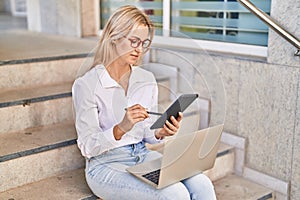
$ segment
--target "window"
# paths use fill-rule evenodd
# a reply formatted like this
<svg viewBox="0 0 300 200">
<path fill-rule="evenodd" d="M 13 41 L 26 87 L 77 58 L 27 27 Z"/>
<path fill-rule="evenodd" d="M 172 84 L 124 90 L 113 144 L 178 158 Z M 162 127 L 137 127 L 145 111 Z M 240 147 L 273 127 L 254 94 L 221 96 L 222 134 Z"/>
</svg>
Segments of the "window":
<svg viewBox="0 0 300 200">
<path fill-rule="evenodd" d="M 256 56 L 266 56 L 266 50 L 268 39 L 268 26 L 240 4 L 237 0 L 129 0 L 125 1 L 121 0 L 101 0 L 101 24 L 104 25 L 108 18 L 115 9 L 122 5 L 129 4 L 135 5 L 146 12 L 154 23 L 156 27 L 156 35 L 165 37 L 157 41 L 167 43 L 164 41 L 169 40 L 168 44 L 174 45 L 174 39 L 177 38 L 177 41 L 182 41 L 181 44 L 186 42 L 179 39 L 187 38 L 191 38 L 206 44 L 210 41 L 222 42 L 217 44 L 218 48 L 225 46 L 230 52 L 235 51 L 237 45 L 240 45 L 240 50 L 247 54 L 251 51 Z M 270 14 L 271 0 L 250 0 L 254 5 L 268 14 Z M 255 52 L 253 52 L 253 47 L 256 47 Z M 245 45 L 250 46 L 248 50 Z"/>
<path fill-rule="evenodd" d="M 101 30 L 110 16 L 117 8 L 121 6 L 131 4 L 129 5 L 134 5 L 143 10 L 150 18 L 154 24 L 156 28 L 156 33 L 157 35 L 161 35 L 162 25 L 163 9 L 163 5 L 162 0 L 126 0 L 128 1 L 120 0 L 102 0 L 101 2 L 100 0 L 101 16 Z"/>
<path fill-rule="evenodd" d="M 27 11 L 26 4 L 26 0 L 10 0 L 11 10 L 13 16 L 26 16 L 26 9 Z"/>
<path fill-rule="evenodd" d="M 171 29 L 192 38 L 197 39 L 211 40 L 228 42 L 257 45 L 267 46 L 268 34 L 268 27 L 254 15 L 246 9 L 235 0 L 173 0 L 171 3 L 172 10 L 171 15 Z M 270 12 L 270 0 L 251 0 L 256 6 L 266 12 Z"/>
</svg>

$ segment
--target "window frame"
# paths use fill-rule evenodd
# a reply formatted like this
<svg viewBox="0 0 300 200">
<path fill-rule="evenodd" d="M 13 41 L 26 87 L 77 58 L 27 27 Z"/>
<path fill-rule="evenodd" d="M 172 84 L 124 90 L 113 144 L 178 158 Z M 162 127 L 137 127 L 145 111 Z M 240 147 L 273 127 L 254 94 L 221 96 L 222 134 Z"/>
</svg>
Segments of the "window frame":
<svg viewBox="0 0 300 200">
<path fill-rule="evenodd" d="M 156 34 L 153 40 L 152 45 L 157 46 L 164 46 L 170 48 L 188 49 L 193 50 L 204 50 L 212 52 L 231 54 L 245 56 L 257 57 L 262 58 L 266 58 L 267 56 L 267 47 L 263 46 L 243 44 L 224 42 L 206 40 L 192 39 L 179 38 L 175 37 L 163 36 L 158 36 Z"/>
</svg>

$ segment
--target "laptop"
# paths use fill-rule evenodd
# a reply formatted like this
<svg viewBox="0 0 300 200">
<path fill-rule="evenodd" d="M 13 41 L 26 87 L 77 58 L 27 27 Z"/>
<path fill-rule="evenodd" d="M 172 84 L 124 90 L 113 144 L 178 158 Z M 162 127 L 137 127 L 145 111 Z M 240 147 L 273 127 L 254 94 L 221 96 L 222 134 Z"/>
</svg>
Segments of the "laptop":
<svg viewBox="0 0 300 200">
<path fill-rule="evenodd" d="M 151 161 L 142 163 L 125 169 L 130 173 L 147 183 L 158 189 L 160 189 L 200 173 L 213 167 L 214 165 L 223 128 L 223 124 L 221 124 L 191 133 L 176 136 L 176 138 L 168 140 L 164 143 L 163 153 L 162 157 Z"/>
</svg>

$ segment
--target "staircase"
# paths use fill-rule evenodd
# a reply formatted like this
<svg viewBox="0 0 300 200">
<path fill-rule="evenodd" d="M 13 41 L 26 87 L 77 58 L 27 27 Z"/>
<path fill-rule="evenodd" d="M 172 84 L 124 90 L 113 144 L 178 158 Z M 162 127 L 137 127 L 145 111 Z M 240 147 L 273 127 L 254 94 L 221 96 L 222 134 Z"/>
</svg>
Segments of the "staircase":
<svg viewBox="0 0 300 200">
<path fill-rule="evenodd" d="M 88 188 L 84 176 L 84 160 L 79 151 L 76 144 L 76 134 L 74 126 L 71 96 L 71 87 L 78 70 L 89 52 L 96 45 L 95 40 L 68 39 L 57 36 L 48 36 L 26 32 L 21 34 L 26 43 L 31 45 L 29 50 L 27 45 L 19 46 L 19 50 L 15 49 L 13 54 L 1 55 L 0 70 L 0 117 L 1 121 L 0 132 L 0 200 L 19 200 L 24 199 L 28 200 L 41 199 L 80 199 L 84 200 L 97 199 Z M 218 198 L 222 200 L 240 199 L 245 200 L 258 200 L 275 199 L 272 191 L 262 186 L 256 184 L 234 174 L 237 160 L 237 151 L 235 147 L 227 144 L 222 140 L 214 168 L 204 172 L 213 180 Z M 164 74 L 154 70 L 159 86 L 159 101 L 162 106 L 162 110 L 172 102 L 170 94 L 166 92 L 166 88 L 170 88 L 174 83 L 174 73 Z M 190 122 L 199 120 L 191 109 L 186 116 L 189 120 L 183 121 L 181 131 L 188 131 L 192 127 Z M 11 42 L 20 37 L 20 32 L 8 33 L 10 34 L 1 33 L 0 37 L 5 37 L 7 42 Z M 210 109 L 206 108 L 200 112 L 200 116 L 207 116 Z M 208 121 L 205 117 L 201 119 L 201 126 L 206 126 Z M 205 99 L 202 105 L 208 105 Z M 35 48 L 37 44 L 41 45 L 46 48 L 39 46 Z"/>
</svg>

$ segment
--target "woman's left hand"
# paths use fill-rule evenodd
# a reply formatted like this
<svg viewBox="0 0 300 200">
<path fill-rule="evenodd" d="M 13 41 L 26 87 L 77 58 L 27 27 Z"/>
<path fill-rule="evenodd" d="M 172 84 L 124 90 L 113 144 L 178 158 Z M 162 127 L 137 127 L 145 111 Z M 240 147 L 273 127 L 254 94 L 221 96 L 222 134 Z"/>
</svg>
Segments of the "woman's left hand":
<svg viewBox="0 0 300 200">
<path fill-rule="evenodd" d="M 177 133 L 178 130 L 180 126 L 180 121 L 182 120 L 183 116 L 182 112 L 179 112 L 179 115 L 177 119 L 176 120 L 174 116 L 171 116 L 171 122 L 170 122 L 167 120 L 163 128 L 162 129 L 158 129 L 155 133 L 155 135 L 157 139 L 161 139 L 165 137 L 166 136 L 172 136 Z"/>
</svg>

